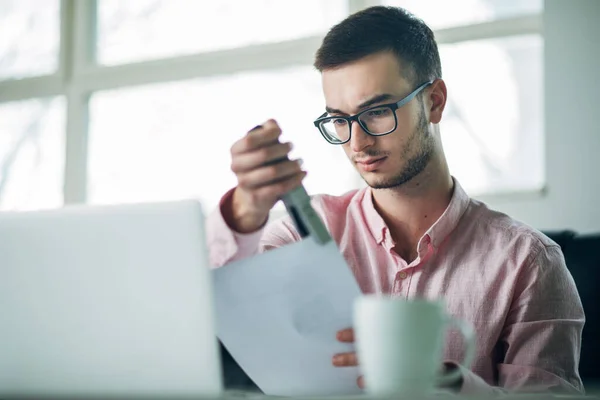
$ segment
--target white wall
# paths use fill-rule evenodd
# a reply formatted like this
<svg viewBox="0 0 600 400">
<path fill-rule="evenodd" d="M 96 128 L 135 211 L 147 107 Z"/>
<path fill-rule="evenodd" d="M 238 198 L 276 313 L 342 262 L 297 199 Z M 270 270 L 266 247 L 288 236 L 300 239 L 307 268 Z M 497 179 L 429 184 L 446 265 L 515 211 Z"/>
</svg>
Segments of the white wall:
<svg viewBox="0 0 600 400">
<path fill-rule="evenodd" d="M 600 232 L 600 23 L 600 0 L 545 0 L 545 122 L 546 144 L 546 176 L 547 188 L 545 193 L 537 195 L 497 198 L 481 198 L 490 206 L 540 229 L 573 229 L 583 233 Z"/>
</svg>

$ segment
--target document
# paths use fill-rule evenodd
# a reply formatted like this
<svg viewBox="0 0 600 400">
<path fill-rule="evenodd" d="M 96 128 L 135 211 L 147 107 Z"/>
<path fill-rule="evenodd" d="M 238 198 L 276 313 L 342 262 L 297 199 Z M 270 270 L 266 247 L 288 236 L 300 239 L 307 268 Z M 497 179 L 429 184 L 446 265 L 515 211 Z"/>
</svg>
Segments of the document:
<svg viewBox="0 0 600 400">
<path fill-rule="evenodd" d="M 363 392 L 357 387 L 358 367 L 334 367 L 331 360 L 335 353 L 354 351 L 353 345 L 336 341 L 336 331 L 352 326 L 352 311 L 354 300 L 362 294 L 355 278 L 333 241 L 321 246 L 308 236 L 304 240 L 249 258 L 231 263 L 213 271 L 218 337 L 238 364 L 265 394 L 281 396 L 321 396 L 359 394 Z"/>
</svg>

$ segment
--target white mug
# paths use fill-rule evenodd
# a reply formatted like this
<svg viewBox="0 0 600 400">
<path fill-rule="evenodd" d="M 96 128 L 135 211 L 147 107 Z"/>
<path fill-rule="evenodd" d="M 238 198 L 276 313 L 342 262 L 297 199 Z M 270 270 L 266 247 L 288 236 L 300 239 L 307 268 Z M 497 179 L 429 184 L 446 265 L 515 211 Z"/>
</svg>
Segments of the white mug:
<svg viewBox="0 0 600 400">
<path fill-rule="evenodd" d="M 359 363 L 363 376 L 366 392 L 372 395 L 409 394 L 425 394 L 433 392 L 437 386 L 452 383 L 460 377 L 459 369 L 441 375 L 443 343 L 445 331 L 451 325 L 457 326 L 464 336 L 465 349 L 464 358 L 461 364 L 468 368 L 474 359 L 475 341 L 472 328 L 467 324 L 446 314 L 444 304 L 440 301 L 414 300 L 404 300 L 372 295 L 367 295 L 357 298 L 354 307 L 354 320 L 355 344 Z"/>
</svg>

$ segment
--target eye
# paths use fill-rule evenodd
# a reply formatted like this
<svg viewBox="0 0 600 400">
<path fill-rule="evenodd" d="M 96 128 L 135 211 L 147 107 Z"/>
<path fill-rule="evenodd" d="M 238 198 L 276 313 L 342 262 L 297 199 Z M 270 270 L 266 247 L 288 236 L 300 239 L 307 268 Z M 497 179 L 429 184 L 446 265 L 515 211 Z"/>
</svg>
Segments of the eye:
<svg viewBox="0 0 600 400">
<path fill-rule="evenodd" d="M 331 120 L 331 122 L 335 125 L 341 126 L 346 124 L 346 120 L 341 118 L 336 118 Z"/>
<path fill-rule="evenodd" d="M 390 109 L 386 108 L 379 108 L 371 110 L 368 112 L 368 116 L 373 117 L 378 117 L 385 116 L 389 114 Z"/>
</svg>

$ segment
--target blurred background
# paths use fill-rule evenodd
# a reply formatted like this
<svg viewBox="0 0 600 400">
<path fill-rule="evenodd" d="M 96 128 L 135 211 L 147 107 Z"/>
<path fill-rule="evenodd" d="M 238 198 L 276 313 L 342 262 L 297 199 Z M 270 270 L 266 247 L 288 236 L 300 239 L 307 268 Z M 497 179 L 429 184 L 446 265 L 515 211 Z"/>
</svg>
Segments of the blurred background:
<svg viewBox="0 0 600 400">
<path fill-rule="evenodd" d="M 308 174 L 305 184 L 309 193 L 341 194 L 364 184 L 346 159 L 342 149 L 326 143 L 311 122 L 325 109 L 319 74 L 312 66 L 314 54 L 327 30 L 351 13 L 376 4 L 403 6 L 429 24 L 436 34 L 449 93 L 448 105 L 440 128 L 452 173 L 473 196 L 540 229 L 573 229 L 583 232 L 599 231 L 600 163 L 600 134 L 596 120 L 600 79 L 596 76 L 600 58 L 600 0 L 79 0 L 0 0 L 0 210 L 29 210 L 59 207 L 75 203 L 100 204 L 199 198 L 209 212 L 236 180 L 230 170 L 229 147 L 252 127 L 270 117 L 279 120 L 286 140 L 295 142 L 294 157 L 303 157 Z"/>
</svg>

